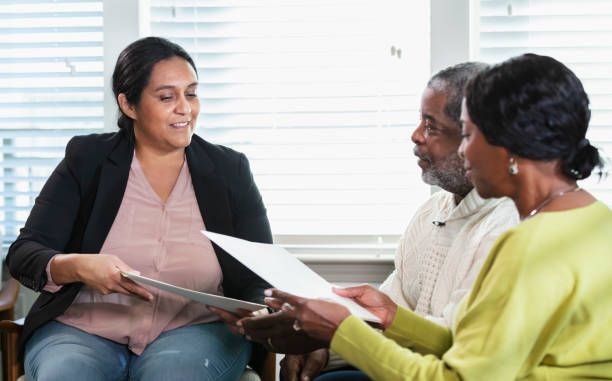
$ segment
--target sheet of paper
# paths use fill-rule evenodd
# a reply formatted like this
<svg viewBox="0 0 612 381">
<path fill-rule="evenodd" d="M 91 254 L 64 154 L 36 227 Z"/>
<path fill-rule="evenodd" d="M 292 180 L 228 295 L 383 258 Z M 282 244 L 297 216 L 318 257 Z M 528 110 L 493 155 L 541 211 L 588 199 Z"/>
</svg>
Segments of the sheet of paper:
<svg viewBox="0 0 612 381">
<path fill-rule="evenodd" d="M 176 286 L 163 282 L 142 276 L 131 273 L 122 272 L 122 275 L 137 282 L 149 285 L 190 299 L 207 305 L 221 308 L 228 311 L 235 312 L 239 308 L 245 309 L 251 311 L 256 311 L 268 307 L 265 305 L 259 304 L 207 293 L 200 292 Z"/>
<path fill-rule="evenodd" d="M 202 230 L 201 232 L 220 247 L 273 286 L 283 291 L 302 297 L 327 300 L 341 304 L 347 307 L 351 313 L 366 321 L 380 322 L 380 319 L 350 299 L 339 296 L 332 291 L 332 285 L 290 253 L 283 248 L 276 245 L 252 242 L 221 234 Z"/>
</svg>

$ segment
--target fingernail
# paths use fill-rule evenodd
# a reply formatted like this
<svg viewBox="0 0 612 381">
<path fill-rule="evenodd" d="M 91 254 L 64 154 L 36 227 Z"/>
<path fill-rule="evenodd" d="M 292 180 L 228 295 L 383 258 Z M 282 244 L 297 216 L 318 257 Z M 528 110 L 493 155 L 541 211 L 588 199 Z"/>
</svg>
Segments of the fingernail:
<svg viewBox="0 0 612 381">
<path fill-rule="evenodd" d="M 242 327 L 242 321 L 238 321 L 236 324 L 237 326 Z"/>
<path fill-rule="evenodd" d="M 272 291 L 271 289 L 267 289 L 264 291 L 264 295 L 267 296 L 272 296 Z"/>
</svg>

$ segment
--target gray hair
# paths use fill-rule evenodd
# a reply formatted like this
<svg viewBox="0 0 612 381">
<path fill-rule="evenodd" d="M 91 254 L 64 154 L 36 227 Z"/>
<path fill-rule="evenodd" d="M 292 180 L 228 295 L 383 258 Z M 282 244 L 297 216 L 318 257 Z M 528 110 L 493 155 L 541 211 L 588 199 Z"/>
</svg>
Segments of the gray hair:
<svg viewBox="0 0 612 381">
<path fill-rule="evenodd" d="M 481 62 L 465 62 L 443 69 L 437 73 L 428 81 L 427 86 L 437 92 L 445 93 L 446 99 L 446 104 L 444 110 L 446 115 L 460 125 L 461 104 L 464 94 L 464 90 L 468 82 L 479 73 L 489 66 Z"/>
</svg>

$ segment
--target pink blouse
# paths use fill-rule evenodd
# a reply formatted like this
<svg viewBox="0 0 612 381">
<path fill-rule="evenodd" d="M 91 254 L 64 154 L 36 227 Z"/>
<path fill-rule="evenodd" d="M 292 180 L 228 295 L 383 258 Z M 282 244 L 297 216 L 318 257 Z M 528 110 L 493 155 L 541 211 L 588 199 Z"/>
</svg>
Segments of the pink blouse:
<svg viewBox="0 0 612 381">
<path fill-rule="evenodd" d="M 190 289 L 222 295 L 222 272 L 213 248 L 209 240 L 199 232 L 205 228 L 195 195 L 188 167 L 185 161 L 173 190 L 164 204 L 150 185 L 138 161 L 134 155 L 124 196 L 117 215 L 101 249 L 101 253 L 114 254 L 132 268 L 139 271 L 141 275 Z M 147 345 L 157 338 L 162 332 L 183 326 L 218 320 L 217 316 L 207 309 L 205 305 L 187 299 L 149 286 L 145 286 L 154 296 L 154 301 L 150 303 L 141 299 L 117 293 L 108 295 L 101 295 L 88 286 L 84 286 L 68 309 L 55 320 L 128 346 L 133 353 L 140 355 Z M 47 268 L 48 282 L 44 290 L 54 292 L 61 287 L 54 284 L 51 278 L 48 264 Z"/>
</svg>

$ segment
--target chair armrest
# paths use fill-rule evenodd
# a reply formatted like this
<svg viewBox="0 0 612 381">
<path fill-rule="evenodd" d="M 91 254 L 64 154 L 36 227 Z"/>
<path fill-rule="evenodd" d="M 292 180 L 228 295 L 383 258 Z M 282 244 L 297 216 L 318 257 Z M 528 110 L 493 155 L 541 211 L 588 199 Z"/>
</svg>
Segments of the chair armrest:
<svg viewBox="0 0 612 381">
<path fill-rule="evenodd" d="M 0 320 L 0 341 L 2 353 L 2 370 L 3 380 L 10 381 L 14 381 L 24 374 L 23 362 L 18 357 L 18 348 L 19 336 L 21 333 L 24 319 L 20 319 L 16 321 L 8 320 Z"/>
<path fill-rule="evenodd" d="M 15 321 L 11 320 L 4 320 L 0 321 L 0 332 L 5 333 L 14 333 L 18 335 L 21 333 L 23 326 L 23 319 L 20 319 Z"/>
<path fill-rule="evenodd" d="M 9 310 L 13 308 L 18 296 L 19 290 L 19 284 L 17 280 L 11 277 L 0 291 L 0 311 L 4 311 Z M 12 319 L 12 316 L 7 318 Z"/>
</svg>

